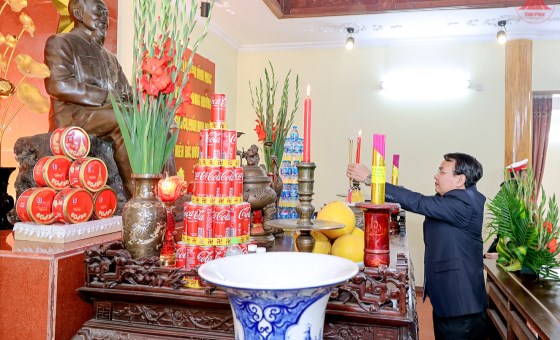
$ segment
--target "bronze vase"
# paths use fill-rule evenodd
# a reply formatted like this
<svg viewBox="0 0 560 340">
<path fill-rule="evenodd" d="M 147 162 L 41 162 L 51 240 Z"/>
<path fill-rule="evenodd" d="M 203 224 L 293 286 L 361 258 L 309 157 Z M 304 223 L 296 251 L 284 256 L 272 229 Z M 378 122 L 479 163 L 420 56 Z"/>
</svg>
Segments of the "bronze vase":
<svg viewBox="0 0 560 340">
<path fill-rule="evenodd" d="M 123 223 L 122 235 L 125 248 L 129 251 L 133 259 L 145 257 L 160 256 L 166 229 L 167 214 L 165 204 L 158 198 L 158 183 L 161 177 L 161 174 L 132 174 L 135 186 L 134 196 L 125 204 L 122 215 Z"/>
</svg>

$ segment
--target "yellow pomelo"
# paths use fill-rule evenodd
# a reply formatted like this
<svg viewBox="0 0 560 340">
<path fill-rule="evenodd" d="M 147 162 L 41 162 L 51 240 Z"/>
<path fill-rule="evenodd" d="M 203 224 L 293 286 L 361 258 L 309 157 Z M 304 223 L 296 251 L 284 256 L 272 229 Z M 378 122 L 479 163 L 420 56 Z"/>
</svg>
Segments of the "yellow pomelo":
<svg viewBox="0 0 560 340">
<path fill-rule="evenodd" d="M 333 201 L 324 206 L 317 214 L 317 219 L 322 220 L 344 224 L 344 227 L 338 229 L 328 230 L 322 230 L 321 232 L 325 235 L 332 240 L 337 238 L 343 235 L 350 234 L 354 230 L 356 221 L 354 213 L 344 202 L 338 201 Z"/>
<path fill-rule="evenodd" d="M 329 239 L 319 231 L 311 231 L 311 235 L 315 240 L 315 245 L 313 251 L 313 253 L 325 254 L 329 254 L 331 249 L 331 244 Z"/>
<path fill-rule="evenodd" d="M 340 237 L 335 240 L 332 246 L 331 251 L 331 255 L 333 255 L 345 258 L 354 262 L 363 262 L 364 256 L 364 238 L 357 235 L 352 234 L 348 234 Z"/>
<path fill-rule="evenodd" d="M 362 238 L 364 238 L 364 230 L 360 229 L 361 228 L 356 227 L 352 232 L 351 234 L 356 235 Z"/>
</svg>

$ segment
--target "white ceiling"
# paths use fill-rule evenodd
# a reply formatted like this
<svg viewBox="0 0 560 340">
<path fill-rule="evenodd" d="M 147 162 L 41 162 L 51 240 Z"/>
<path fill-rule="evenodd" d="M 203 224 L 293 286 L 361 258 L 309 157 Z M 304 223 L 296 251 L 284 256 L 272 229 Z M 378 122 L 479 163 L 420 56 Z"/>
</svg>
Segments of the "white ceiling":
<svg viewBox="0 0 560 340">
<path fill-rule="evenodd" d="M 507 20 L 508 38 L 526 38 L 534 40 L 560 40 L 560 9 L 560 5 L 549 5 L 551 10 L 543 11 L 548 19 L 538 23 L 531 23 L 521 18 L 524 12 L 514 8 L 405 11 L 382 14 L 337 16 L 289 19 L 278 19 L 262 0 L 215 0 L 215 6 L 211 21 L 211 30 L 240 50 L 290 48 L 325 47 L 343 46 L 346 35 L 346 27 L 353 27 L 355 31 L 356 48 L 367 45 L 380 45 L 403 44 L 414 42 L 490 41 L 495 39 L 499 20 Z"/>
</svg>

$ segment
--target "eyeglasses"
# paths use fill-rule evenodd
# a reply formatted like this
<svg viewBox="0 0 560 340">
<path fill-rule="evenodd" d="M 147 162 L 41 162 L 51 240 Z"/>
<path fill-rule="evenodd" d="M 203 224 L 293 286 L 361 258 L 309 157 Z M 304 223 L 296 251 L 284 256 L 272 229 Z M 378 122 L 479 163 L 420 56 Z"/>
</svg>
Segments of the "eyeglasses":
<svg viewBox="0 0 560 340">
<path fill-rule="evenodd" d="M 437 172 L 440 175 L 442 175 L 446 173 L 455 173 L 455 170 L 448 170 L 438 169 Z"/>
</svg>

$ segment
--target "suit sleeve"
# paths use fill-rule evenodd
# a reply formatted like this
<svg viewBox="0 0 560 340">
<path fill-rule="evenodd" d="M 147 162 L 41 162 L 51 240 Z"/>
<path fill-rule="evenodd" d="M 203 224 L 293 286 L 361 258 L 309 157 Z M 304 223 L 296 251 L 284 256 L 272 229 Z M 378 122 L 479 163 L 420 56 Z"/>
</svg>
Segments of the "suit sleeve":
<svg viewBox="0 0 560 340">
<path fill-rule="evenodd" d="M 403 209 L 426 216 L 426 217 L 445 221 L 460 227 L 467 227 L 473 211 L 473 205 L 467 194 L 464 190 L 453 190 L 442 196 L 437 195 L 433 196 L 425 196 L 419 193 L 387 183 L 386 184 L 385 192 L 387 201 L 392 202 L 399 203 Z"/>
<path fill-rule="evenodd" d="M 45 52 L 45 62 L 51 72 L 50 77 L 45 79 L 45 87 L 50 96 L 62 101 L 84 106 L 100 106 L 107 101 L 108 91 L 100 87 L 90 84 L 79 82 L 76 76 L 75 56 L 71 45 L 68 40 L 61 36 L 56 35 L 51 37 L 46 41 Z"/>
</svg>

